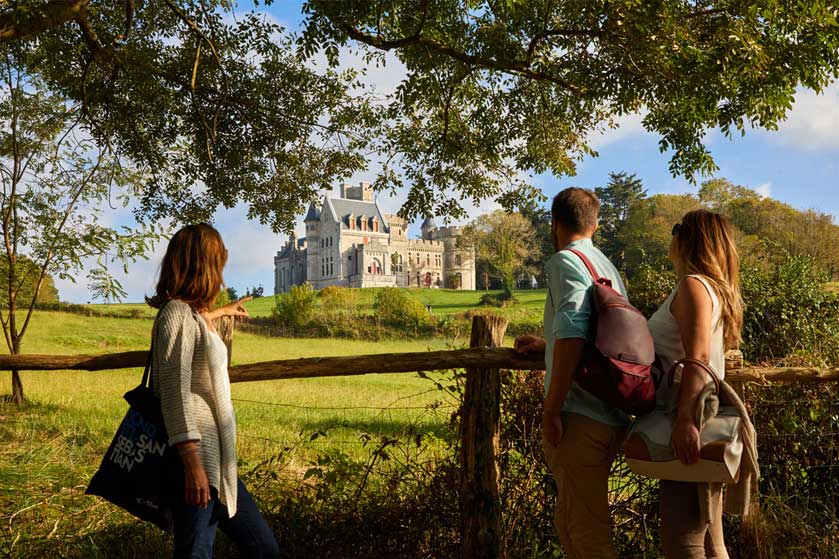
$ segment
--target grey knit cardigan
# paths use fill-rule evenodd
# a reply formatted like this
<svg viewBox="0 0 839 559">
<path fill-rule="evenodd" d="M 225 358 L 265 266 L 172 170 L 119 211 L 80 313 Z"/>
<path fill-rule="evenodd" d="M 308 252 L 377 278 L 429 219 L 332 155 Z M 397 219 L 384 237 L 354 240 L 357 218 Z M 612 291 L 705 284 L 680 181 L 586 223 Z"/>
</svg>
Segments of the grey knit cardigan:
<svg viewBox="0 0 839 559">
<path fill-rule="evenodd" d="M 170 446 L 190 440 L 199 441 L 200 458 L 211 486 L 217 489 L 221 503 L 225 504 L 231 517 L 235 514 L 237 477 L 235 452 L 236 428 L 230 401 L 227 369 L 220 371 L 210 366 L 209 353 L 210 333 L 203 318 L 187 304 L 178 300 L 171 300 L 162 307 L 153 328 L 153 390 L 159 397 Z"/>
</svg>

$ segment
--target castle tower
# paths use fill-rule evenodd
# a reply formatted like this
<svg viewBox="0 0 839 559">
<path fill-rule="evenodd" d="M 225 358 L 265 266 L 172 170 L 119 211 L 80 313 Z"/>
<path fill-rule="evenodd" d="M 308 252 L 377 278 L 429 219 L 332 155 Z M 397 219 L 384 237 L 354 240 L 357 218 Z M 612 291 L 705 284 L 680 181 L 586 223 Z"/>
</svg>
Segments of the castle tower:
<svg viewBox="0 0 839 559">
<path fill-rule="evenodd" d="M 321 213 L 317 208 L 314 203 L 310 203 L 308 211 L 304 219 L 306 229 L 307 249 L 306 255 L 307 265 L 307 278 L 315 287 L 321 276 L 319 262 L 320 255 L 319 250 Z"/>
<path fill-rule="evenodd" d="M 432 217 L 427 216 L 422 223 L 421 227 L 422 237 L 425 240 L 432 240 L 433 236 L 433 232 L 438 228 Z"/>
</svg>

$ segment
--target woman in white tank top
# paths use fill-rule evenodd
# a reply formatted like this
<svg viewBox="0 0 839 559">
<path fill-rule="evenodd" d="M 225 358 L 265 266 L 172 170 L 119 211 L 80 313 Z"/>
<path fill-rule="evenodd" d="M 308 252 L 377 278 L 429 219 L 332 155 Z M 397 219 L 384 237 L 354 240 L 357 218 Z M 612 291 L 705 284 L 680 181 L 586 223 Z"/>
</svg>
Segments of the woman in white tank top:
<svg viewBox="0 0 839 559">
<path fill-rule="evenodd" d="M 679 278 L 677 286 L 649 322 L 657 354 L 661 360 L 662 370 L 668 371 L 674 362 L 687 357 L 709 363 L 722 380 L 725 373 L 724 352 L 739 345 L 742 322 L 742 303 L 739 286 L 739 261 L 733 237 L 733 228 L 723 216 L 704 210 L 696 210 L 685 215 L 681 223 L 674 226 L 670 254 Z M 707 557 L 727 559 L 722 528 L 722 494 L 720 485 L 711 485 L 709 524 L 701 515 L 700 492 L 708 490 L 709 485 L 661 480 L 661 525 L 662 545 L 667 559 L 703 559 Z M 706 372 L 697 365 L 688 364 L 676 372 L 681 392 L 677 395 L 670 394 L 668 383 L 662 382 L 657 395 L 660 402 L 667 402 L 678 396 L 678 417 L 674 426 L 672 441 L 677 457 L 685 464 L 695 463 L 699 459 L 700 441 L 694 417 L 699 394 L 710 380 Z"/>
</svg>

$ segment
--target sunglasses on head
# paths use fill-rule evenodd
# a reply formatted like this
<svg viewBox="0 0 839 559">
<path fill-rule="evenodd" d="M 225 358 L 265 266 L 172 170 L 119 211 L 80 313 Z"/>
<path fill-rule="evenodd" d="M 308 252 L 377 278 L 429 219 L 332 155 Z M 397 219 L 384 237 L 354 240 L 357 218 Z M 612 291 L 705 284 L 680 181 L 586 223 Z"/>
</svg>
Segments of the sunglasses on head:
<svg viewBox="0 0 839 559">
<path fill-rule="evenodd" d="M 679 234 L 682 228 L 682 224 L 680 223 L 676 223 L 673 227 L 671 233 L 672 236 L 675 236 Z"/>
</svg>

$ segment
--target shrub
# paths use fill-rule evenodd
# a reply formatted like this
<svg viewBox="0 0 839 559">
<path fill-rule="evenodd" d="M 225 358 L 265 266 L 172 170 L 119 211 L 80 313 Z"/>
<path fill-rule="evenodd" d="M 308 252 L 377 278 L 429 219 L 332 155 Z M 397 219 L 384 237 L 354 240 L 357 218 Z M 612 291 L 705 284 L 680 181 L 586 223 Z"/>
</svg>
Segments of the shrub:
<svg viewBox="0 0 839 559">
<path fill-rule="evenodd" d="M 742 291 L 746 306 L 744 315 L 743 342 L 742 349 L 747 360 L 754 362 L 763 362 L 784 360 L 790 363 L 803 363 L 820 366 L 839 364 L 839 348 L 836 342 L 839 337 L 839 295 L 825 288 L 826 276 L 817 269 L 813 260 L 804 256 L 788 256 L 774 268 L 744 267 L 742 272 Z"/>
<path fill-rule="evenodd" d="M 511 291 L 506 290 L 499 293 L 486 293 L 482 295 L 479 301 L 479 305 L 484 306 L 503 307 L 511 305 L 518 302 Z"/>
<path fill-rule="evenodd" d="M 318 299 L 324 312 L 329 313 L 350 311 L 357 301 L 357 291 L 353 289 L 335 286 L 329 286 L 317 292 Z"/>
<path fill-rule="evenodd" d="M 315 312 L 315 301 L 316 295 L 310 284 L 306 283 L 301 285 L 292 286 L 289 292 L 277 296 L 275 306 L 272 312 L 272 318 L 278 325 L 291 328 L 305 329 L 309 324 Z"/>
<path fill-rule="evenodd" d="M 666 299 L 676 284 L 676 275 L 673 269 L 662 262 L 651 263 L 643 261 L 638 267 L 636 272 L 626 283 L 628 298 L 631 304 L 640 310 L 645 316 L 650 317 L 661 305 Z"/>
<path fill-rule="evenodd" d="M 406 290 L 398 288 L 386 288 L 379 291 L 376 295 L 374 303 L 374 308 L 376 316 L 381 323 L 386 326 L 403 330 L 410 334 L 429 333 L 432 329 L 431 316 L 422 304 L 411 296 Z"/>
</svg>

